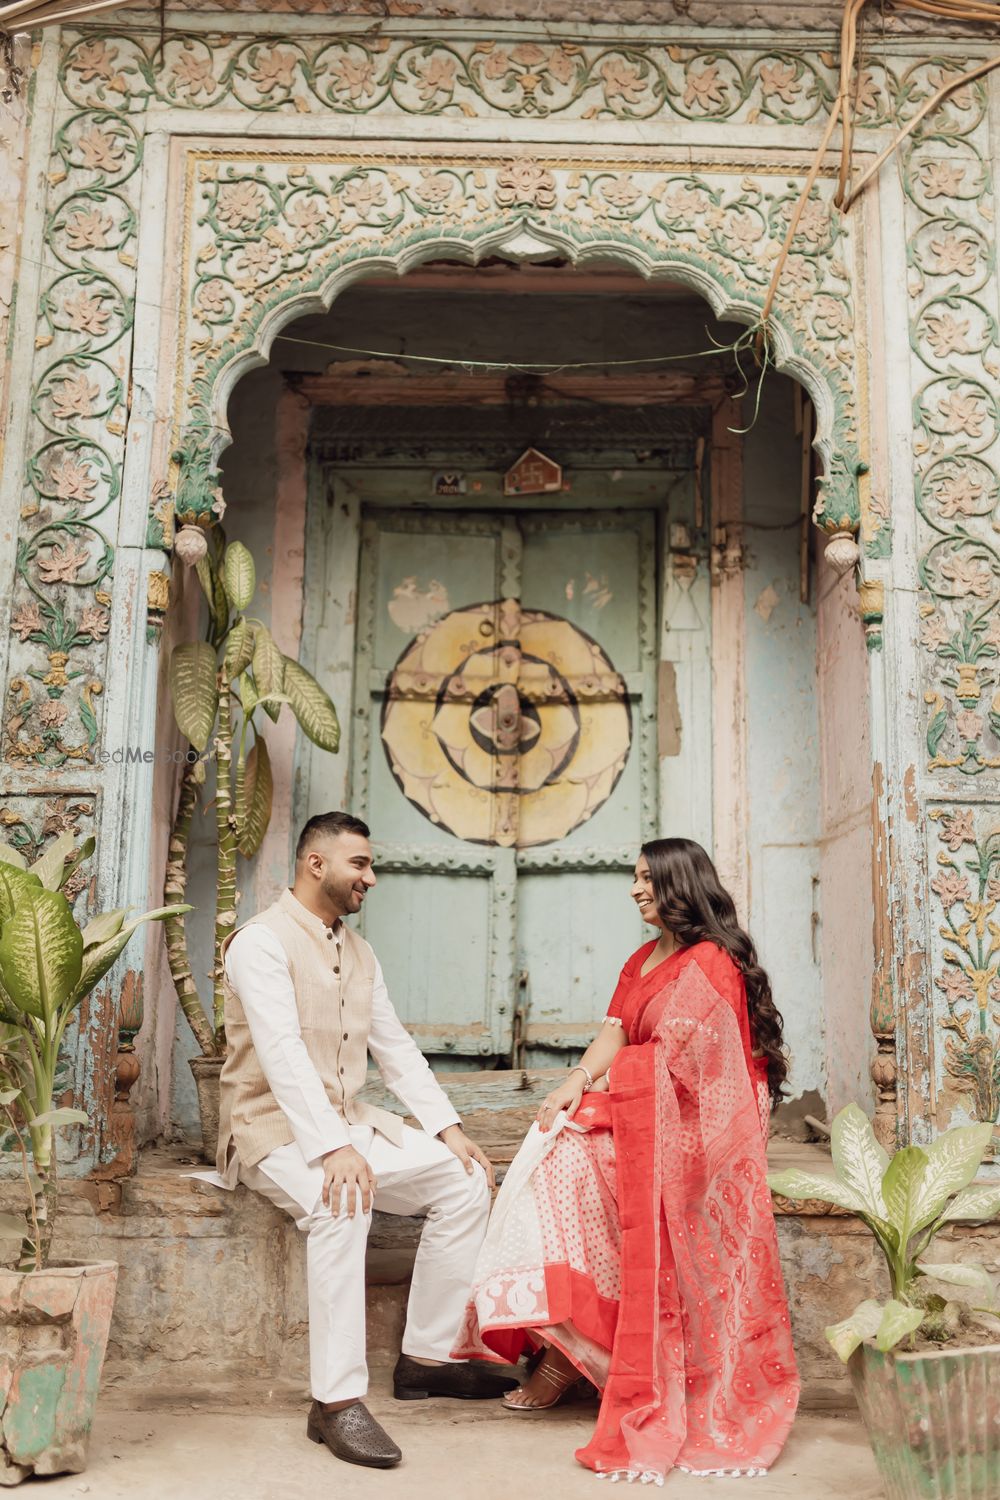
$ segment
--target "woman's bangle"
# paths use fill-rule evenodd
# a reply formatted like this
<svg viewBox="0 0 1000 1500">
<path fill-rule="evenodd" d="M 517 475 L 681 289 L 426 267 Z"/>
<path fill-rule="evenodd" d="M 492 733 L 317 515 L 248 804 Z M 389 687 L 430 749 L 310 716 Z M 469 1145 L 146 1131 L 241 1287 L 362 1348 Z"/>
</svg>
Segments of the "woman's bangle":
<svg viewBox="0 0 1000 1500">
<path fill-rule="evenodd" d="M 569 1072 L 578 1071 L 583 1072 L 585 1079 L 585 1090 L 592 1088 L 594 1080 L 593 1076 L 590 1072 L 582 1063 L 571 1068 Z"/>
</svg>

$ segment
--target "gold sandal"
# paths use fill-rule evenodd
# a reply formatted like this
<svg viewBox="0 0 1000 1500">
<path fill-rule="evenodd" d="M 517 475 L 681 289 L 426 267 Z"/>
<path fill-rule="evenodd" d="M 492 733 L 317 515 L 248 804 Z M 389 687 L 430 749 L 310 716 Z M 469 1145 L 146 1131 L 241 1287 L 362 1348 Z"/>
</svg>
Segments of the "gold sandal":
<svg viewBox="0 0 1000 1500">
<path fill-rule="evenodd" d="M 574 1371 L 556 1374 L 546 1368 L 543 1361 L 532 1374 L 531 1378 L 541 1376 L 553 1390 L 552 1398 L 546 1402 L 535 1402 L 530 1405 L 519 1402 L 512 1402 L 509 1398 L 512 1392 L 502 1398 L 501 1405 L 508 1411 L 521 1415 L 536 1415 L 549 1410 L 559 1404 L 580 1381 L 580 1376 Z"/>
</svg>

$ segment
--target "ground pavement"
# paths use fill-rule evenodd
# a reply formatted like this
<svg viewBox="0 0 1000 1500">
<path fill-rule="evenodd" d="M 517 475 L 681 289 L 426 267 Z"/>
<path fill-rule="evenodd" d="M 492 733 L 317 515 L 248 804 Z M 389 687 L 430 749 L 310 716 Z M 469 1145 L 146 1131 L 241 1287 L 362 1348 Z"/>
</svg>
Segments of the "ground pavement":
<svg viewBox="0 0 1000 1500">
<path fill-rule="evenodd" d="M 390 1472 L 364 1470 L 338 1462 L 304 1437 L 305 1407 L 296 1391 L 243 1391 L 237 1399 L 192 1390 L 183 1394 L 137 1396 L 136 1388 L 113 1387 L 103 1393 L 86 1473 L 47 1481 L 44 1500 L 243 1500 L 394 1500 L 509 1500 L 516 1494 L 547 1500 L 609 1500 L 613 1496 L 663 1493 L 665 1500 L 882 1500 L 882 1493 L 860 1422 L 848 1415 L 801 1416 L 778 1466 L 768 1476 L 751 1481 L 672 1475 L 663 1490 L 610 1488 L 576 1465 L 571 1454 L 589 1435 L 597 1407 L 580 1403 L 539 1418 L 512 1418 L 492 1403 L 437 1401 L 398 1404 L 390 1398 L 388 1371 L 375 1372 L 369 1406 L 404 1450 L 404 1464 Z"/>
</svg>

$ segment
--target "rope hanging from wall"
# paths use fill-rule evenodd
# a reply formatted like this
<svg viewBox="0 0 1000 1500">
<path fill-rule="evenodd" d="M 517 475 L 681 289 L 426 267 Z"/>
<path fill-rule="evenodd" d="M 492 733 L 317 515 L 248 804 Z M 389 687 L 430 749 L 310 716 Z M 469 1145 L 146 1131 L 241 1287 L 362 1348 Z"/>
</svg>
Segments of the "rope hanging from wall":
<svg viewBox="0 0 1000 1500">
<path fill-rule="evenodd" d="M 856 93 L 863 54 L 859 42 L 863 14 L 873 0 L 846 0 L 840 33 L 839 86 L 824 133 L 794 209 L 765 299 L 756 336 L 758 350 L 766 343 L 768 324 L 777 290 L 802 215 L 838 123 L 842 126 L 839 175 L 833 204 L 847 213 L 870 181 L 916 127 L 951 94 L 982 77 L 1000 65 L 999 54 L 946 81 L 926 102 L 873 162 L 854 186 L 851 180 Z M 971 0 L 879 0 L 878 9 L 883 18 L 890 13 L 911 12 L 935 17 L 954 23 L 984 23 L 1000 26 L 1000 10 L 995 4 L 978 4 Z"/>
</svg>

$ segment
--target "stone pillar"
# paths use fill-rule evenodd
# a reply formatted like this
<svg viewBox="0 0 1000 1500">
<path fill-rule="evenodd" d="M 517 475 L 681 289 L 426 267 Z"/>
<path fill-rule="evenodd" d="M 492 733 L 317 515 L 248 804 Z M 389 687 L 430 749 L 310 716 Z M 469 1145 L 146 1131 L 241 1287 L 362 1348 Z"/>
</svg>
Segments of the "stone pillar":
<svg viewBox="0 0 1000 1500">
<path fill-rule="evenodd" d="M 166 605 L 160 554 L 146 551 L 147 490 L 126 490 L 125 440 L 137 423 L 130 367 L 136 304 L 143 119 L 105 107 L 80 108 L 68 88 L 58 31 L 47 30 L 31 61 L 33 111 L 25 161 L 25 191 L 1 488 L 14 510 L 0 544 L 0 817 L 3 836 L 31 859 L 61 831 L 96 836 L 97 852 L 67 889 L 81 919 L 94 910 L 120 906 L 142 909 L 149 905 L 148 802 L 155 743 L 150 704 L 155 698 L 156 649 L 147 640 L 147 599 L 154 628 Z M 137 939 L 87 1006 L 66 1046 L 78 1097 L 95 1122 L 71 1171 L 84 1171 L 105 1152 L 103 1103 L 110 1091 L 120 998 L 142 969 L 142 939 Z"/>
</svg>

